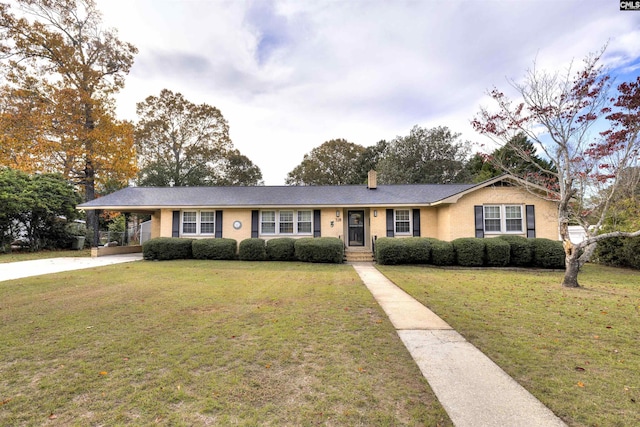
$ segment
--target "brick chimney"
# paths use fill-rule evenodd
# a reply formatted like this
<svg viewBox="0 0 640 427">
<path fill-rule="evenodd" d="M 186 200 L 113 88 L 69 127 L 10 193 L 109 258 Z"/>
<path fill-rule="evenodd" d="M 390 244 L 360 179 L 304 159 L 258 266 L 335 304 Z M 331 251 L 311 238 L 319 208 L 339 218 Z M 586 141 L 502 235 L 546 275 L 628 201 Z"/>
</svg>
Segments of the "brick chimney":
<svg viewBox="0 0 640 427">
<path fill-rule="evenodd" d="M 377 187 L 377 172 L 374 170 L 370 170 L 368 173 L 368 184 L 367 188 L 371 190 L 375 190 Z"/>
</svg>

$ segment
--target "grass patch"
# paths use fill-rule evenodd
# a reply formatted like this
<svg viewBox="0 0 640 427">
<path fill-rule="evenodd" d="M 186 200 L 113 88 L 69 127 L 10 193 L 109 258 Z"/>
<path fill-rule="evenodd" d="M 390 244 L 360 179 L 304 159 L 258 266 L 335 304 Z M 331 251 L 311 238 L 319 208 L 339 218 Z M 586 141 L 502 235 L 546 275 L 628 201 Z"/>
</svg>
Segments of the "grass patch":
<svg viewBox="0 0 640 427">
<path fill-rule="evenodd" d="M 20 251 L 14 251 L 10 253 L 0 253 L 0 264 L 4 263 L 43 259 L 62 257 L 90 257 L 90 249 L 84 249 L 82 250 L 46 250 L 34 252 Z"/>
<path fill-rule="evenodd" d="M 566 422 L 574 426 L 623 426 L 636 425 L 640 411 L 640 385 L 638 374 L 640 370 L 640 285 L 638 272 L 588 264 L 580 275 L 581 289 L 561 288 L 562 273 L 537 271 L 451 270 L 405 266 L 379 266 L 384 274 L 439 315 L 493 360 Z"/>
<path fill-rule="evenodd" d="M 0 425 L 43 425 L 55 418 L 55 425 L 268 425 L 279 426 L 322 425 L 431 426 L 452 424 L 391 325 L 351 267 L 343 265 L 201 261 L 139 262 L 37 277 L 0 283 L 0 319 L 3 328 L 0 343 Z"/>
</svg>

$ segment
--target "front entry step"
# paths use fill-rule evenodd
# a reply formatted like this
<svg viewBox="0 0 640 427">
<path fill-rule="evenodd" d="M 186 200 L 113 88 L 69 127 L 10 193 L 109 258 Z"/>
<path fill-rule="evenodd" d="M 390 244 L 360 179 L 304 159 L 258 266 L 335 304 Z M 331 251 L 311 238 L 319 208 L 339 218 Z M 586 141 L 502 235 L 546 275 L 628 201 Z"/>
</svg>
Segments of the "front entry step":
<svg viewBox="0 0 640 427">
<path fill-rule="evenodd" d="M 345 262 L 374 262 L 374 254 L 370 251 L 364 251 L 360 250 L 360 251 L 347 250 L 345 253 Z"/>
</svg>

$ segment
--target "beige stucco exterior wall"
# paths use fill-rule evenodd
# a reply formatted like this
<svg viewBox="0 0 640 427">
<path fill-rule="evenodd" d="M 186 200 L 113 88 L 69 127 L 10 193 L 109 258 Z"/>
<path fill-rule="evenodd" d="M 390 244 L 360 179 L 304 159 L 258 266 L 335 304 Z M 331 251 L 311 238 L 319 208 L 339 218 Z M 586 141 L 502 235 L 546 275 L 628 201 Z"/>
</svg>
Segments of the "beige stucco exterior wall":
<svg viewBox="0 0 640 427">
<path fill-rule="evenodd" d="M 251 210 L 247 209 L 223 209 L 222 233 L 222 237 L 236 240 L 238 243 L 246 239 L 251 238 Z M 235 221 L 240 221 L 242 225 L 240 229 L 235 229 L 233 225 Z M 212 236 L 208 236 L 210 239 Z"/>
<path fill-rule="evenodd" d="M 172 229 L 173 209 L 162 209 L 160 212 L 160 237 L 172 237 Z"/>
<path fill-rule="evenodd" d="M 474 206 L 478 205 L 499 204 L 523 204 L 523 215 L 525 215 L 524 205 L 535 205 L 535 213 L 536 237 L 558 240 L 558 231 L 557 208 L 555 203 L 541 199 L 519 187 L 485 187 L 464 196 L 454 204 L 438 208 L 438 238 L 442 240 L 451 240 L 462 237 L 475 237 L 475 227 Z M 526 236 L 526 230 L 524 230 L 521 236 Z M 486 238 L 492 235 L 485 235 Z"/>
<path fill-rule="evenodd" d="M 452 231 L 451 219 L 452 217 L 451 212 L 450 205 L 440 205 L 433 208 L 435 210 L 435 214 L 437 218 L 436 232 L 436 236 L 428 236 L 430 237 L 434 237 L 440 240 L 446 241 L 450 241 L 454 239 Z M 475 237 L 475 228 L 472 235 L 465 237 Z"/>
<path fill-rule="evenodd" d="M 420 229 L 421 237 L 425 237 L 438 238 L 438 226 L 439 222 L 438 213 L 438 208 L 429 207 L 427 208 L 421 208 L 420 215 Z"/>
<path fill-rule="evenodd" d="M 376 208 L 371 210 L 369 215 L 370 221 L 370 235 L 369 240 L 373 237 L 381 238 L 382 237 L 386 237 L 386 209 L 382 208 Z M 374 216 L 374 211 L 377 211 L 377 216 Z"/>
<path fill-rule="evenodd" d="M 151 238 L 161 237 L 161 213 L 160 211 L 156 211 L 152 214 L 151 219 Z"/>
<path fill-rule="evenodd" d="M 346 213 L 339 208 L 325 208 L 321 210 L 321 233 L 322 237 L 331 237 L 342 238 L 344 241 L 344 235 L 343 226 L 346 220 Z M 336 216 L 336 211 L 340 211 L 340 217 Z"/>
</svg>

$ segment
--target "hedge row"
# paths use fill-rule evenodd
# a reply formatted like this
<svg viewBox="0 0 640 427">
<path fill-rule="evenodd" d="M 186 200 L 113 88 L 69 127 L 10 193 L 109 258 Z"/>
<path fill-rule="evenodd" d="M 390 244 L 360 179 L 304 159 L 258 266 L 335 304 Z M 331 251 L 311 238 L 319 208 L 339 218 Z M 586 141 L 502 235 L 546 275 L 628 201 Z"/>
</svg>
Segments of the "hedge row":
<svg viewBox="0 0 640 427">
<path fill-rule="evenodd" d="M 597 243 L 597 247 L 594 256 L 594 260 L 599 263 L 619 267 L 624 267 L 640 269 L 640 237 L 629 238 L 623 237 L 621 238 L 611 238 L 603 240 Z"/>
<path fill-rule="evenodd" d="M 441 241 L 430 238 L 422 238 L 416 237 L 403 239 L 393 238 L 379 238 L 376 242 L 376 261 L 381 264 L 431 264 L 439 266 L 457 265 L 470 267 L 489 266 L 501 267 L 510 266 L 548 268 L 549 269 L 564 268 L 565 262 L 565 253 L 561 242 L 542 238 L 528 239 L 518 236 L 502 236 L 493 239 L 462 238 L 449 242 Z"/>
<path fill-rule="evenodd" d="M 196 259 L 225 260 L 232 260 L 237 259 L 249 261 L 261 261 L 265 260 L 282 261 L 299 261 L 317 263 L 342 263 L 344 255 L 343 242 L 337 238 L 305 238 L 301 239 L 285 238 L 272 239 L 267 241 L 256 238 L 246 239 L 237 244 L 236 240 L 224 238 L 206 239 L 193 239 L 160 237 L 149 240 L 142 245 L 144 259 L 151 260 Z"/>
</svg>

